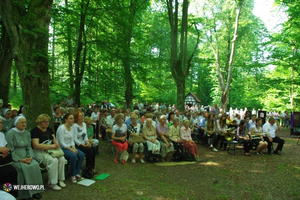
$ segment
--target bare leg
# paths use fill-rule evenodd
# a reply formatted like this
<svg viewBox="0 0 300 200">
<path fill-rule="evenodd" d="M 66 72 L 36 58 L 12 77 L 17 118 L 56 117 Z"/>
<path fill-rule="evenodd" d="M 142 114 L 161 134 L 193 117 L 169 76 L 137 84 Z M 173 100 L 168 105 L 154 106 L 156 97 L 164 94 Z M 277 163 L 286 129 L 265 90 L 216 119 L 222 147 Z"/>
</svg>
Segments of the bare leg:
<svg viewBox="0 0 300 200">
<path fill-rule="evenodd" d="M 123 153 L 123 160 L 126 160 L 127 150 L 124 150 Z"/>
<path fill-rule="evenodd" d="M 137 152 L 132 152 L 132 160 L 134 160 Z"/>
<path fill-rule="evenodd" d="M 143 156 L 143 152 L 139 152 L 140 161 L 142 158 L 143 160 L 144 154 Z"/>
</svg>

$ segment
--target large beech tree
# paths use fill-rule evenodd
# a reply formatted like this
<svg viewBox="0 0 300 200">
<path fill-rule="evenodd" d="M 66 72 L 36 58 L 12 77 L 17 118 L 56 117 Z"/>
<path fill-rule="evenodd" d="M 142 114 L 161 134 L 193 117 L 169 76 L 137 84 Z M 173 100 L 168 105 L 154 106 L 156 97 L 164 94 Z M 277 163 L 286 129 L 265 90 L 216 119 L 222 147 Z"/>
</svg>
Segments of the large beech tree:
<svg viewBox="0 0 300 200">
<path fill-rule="evenodd" d="M 0 48 L 0 98 L 3 99 L 4 105 L 4 106 L 8 104 L 8 97 L 10 84 L 11 76 L 11 69 L 13 57 L 12 48 L 8 34 L 5 27 L 1 20 L 1 29 Z"/>
<path fill-rule="evenodd" d="M 49 0 L 0 0 L 0 14 L 4 25 L 7 31 L 13 50 L 13 58 L 19 74 L 22 89 L 23 101 L 25 108 L 25 113 L 29 128 L 32 128 L 36 125 L 35 120 L 38 115 L 44 113 L 51 115 L 51 107 L 49 95 L 49 82 L 50 78 L 48 70 L 48 52 L 49 26 L 53 1 Z"/>
<path fill-rule="evenodd" d="M 187 50 L 188 42 L 188 14 L 189 0 L 184 0 L 181 6 L 178 0 L 166 0 L 167 7 L 171 32 L 171 49 L 170 66 L 171 72 L 176 84 L 177 88 L 177 108 L 182 111 L 184 110 L 185 90 L 185 80 L 189 73 L 191 67 L 191 63 L 199 43 L 199 32 L 197 32 L 198 35 L 196 44 L 193 51 L 188 58 L 188 48 Z M 179 7 L 182 7 L 182 11 L 179 15 Z M 179 23 L 181 17 L 181 28 Z"/>
<path fill-rule="evenodd" d="M 226 109 L 228 98 L 229 86 L 231 83 L 233 67 L 234 56 L 237 42 L 239 22 L 240 15 L 244 0 L 236 1 L 236 5 L 235 7 L 236 13 L 235 18 L 233 36 L 232 33 L 232 27 L 231 16 L 227 16 L 228 20 L 226 21 L 225 25 L 227 32 L 227 34 L 225 38 L 227 47 L 224 64 L 222 66 L 221 57 L 220 59 L 222 53 L 220 49 L 222 37 L 220 35 L 220 22 L 217 17 L 216 10 L 220 10 L 224 9 L 224 12 L 219 13 L 223 14 L 228 11 L 222 7 L 227 3 L 226 0 L 218 2 L 220 4 L 213 4 L 222 8 L 215 9 L 211 9 L 212 20 L 212 24 L 211 29 L 206 36 L 214 55 L 218 82 L 221 94 L 221 107 Z M 221 18 L 225 18 L 224 15 L 221 15 Z"/>
</svg>

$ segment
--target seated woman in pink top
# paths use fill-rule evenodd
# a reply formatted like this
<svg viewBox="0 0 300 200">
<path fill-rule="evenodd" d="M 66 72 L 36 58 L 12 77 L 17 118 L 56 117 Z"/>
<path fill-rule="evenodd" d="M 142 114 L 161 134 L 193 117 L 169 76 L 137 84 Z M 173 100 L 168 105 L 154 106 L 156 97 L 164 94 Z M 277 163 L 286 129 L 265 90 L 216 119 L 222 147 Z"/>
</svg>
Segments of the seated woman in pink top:
<svg viewBox="0 0 300 200">
<path fill-rule="evenodd" d="M 191 129 L 189 127 L 189 120 L 185 120 L 183 123 L 183 127 L 180 130 L 181 139 L 183 140 L 183 145 L 186 150 L 194 156 L 195 160 L 199 162 L 203 160 L 199 158 L 199 155 L 197 147 L 195 142 L 192 140 L 191 135 Z"/>
</svg>

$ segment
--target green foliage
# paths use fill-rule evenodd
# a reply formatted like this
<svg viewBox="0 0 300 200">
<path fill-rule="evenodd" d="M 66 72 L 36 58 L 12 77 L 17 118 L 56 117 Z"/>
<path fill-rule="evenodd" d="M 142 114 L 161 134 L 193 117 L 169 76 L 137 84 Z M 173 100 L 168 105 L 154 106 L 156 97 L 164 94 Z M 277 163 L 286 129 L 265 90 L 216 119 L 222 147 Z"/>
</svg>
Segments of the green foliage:
<svg viewBox="0 0 300 200">
<path fill-rule="evenodd" d="M 90 2 L 86 20 L 85 31 L 87 42 L 87 56 L 86 67 L 81 84 L 81 103 L 86 104 L 106 99 L 122 107 L 125 101 L 126 79 L 124 75 L 124 63 L 128 61 L 131 73 L 133 89 L 133 102 L 138 100 L 171 104 L 176 104 L 177 89 L 170 70 L 170 30 L 167 12 L 164 1 L 111 0 L 97 1 Z M 299 28 L 300 3 L 296 1 L 277 0 L 276 2 L 284 8 L 289 17 L 288 21 L 283 24 L 282 33 L 275 33 L 270 36 L 262 21 L 251 13 L 255 2 L 251 0 L 244 3 L 240 19 L 236 51 L 233 66 L 231 90 L 228 96 L 230 107 L 237 108 L 245 108 L 291 110 L 299 106 L 300 81 L 298 77 L 300 71 L 299 36 Z M 236 5 L 235 1 L 225 0 L 204 0 L 200 2 L 192 1 L 195 5 L 196 11 L 189 15 L 188 42 L 188 54 L 193 51 L 196 38 L 195 25 L 200 31 L 201 41 L 192 63 L 192 66 L 186 79 L 186 93 L 193 92 L 201 100 L 201 104 L 206 105 L 216 103 L 220 106 L 221 96 L 215 66 L 215 58 L 210 46 L 209 41 L 214 45 L 218 41 L 220 54 L 220 62 L 224 76 L 228 73 L 228 61 L 234 28 Z M 85 0 L 68 0 L 68 7 L 63 0 L 56 0 L 53 5 L 49 44 L 49 61 L 51 78 L 50 87 L 51 92 L 50 97 L 52 103 L 60 102 L 62 98 L 74 93 L 74 88 L 70 87 L 70 81 L 76 77 L 70 75 L 68 56 L 68 25 L 71 29 L 71 55 L 74 63 L 79 29 L 81 4 Z M 10 102 L 16 107 L 21 104 L 21 91 L 19 87 L 16 92 L 10 91 Z M 24 29 L 27 33 L 36 34 L 38 30 L 32 29 Z M 130 3 L 137 3 L 136 11 L 130 7 Z M 130 15 L 136 14 L 134 18 Z"/>
</svg>

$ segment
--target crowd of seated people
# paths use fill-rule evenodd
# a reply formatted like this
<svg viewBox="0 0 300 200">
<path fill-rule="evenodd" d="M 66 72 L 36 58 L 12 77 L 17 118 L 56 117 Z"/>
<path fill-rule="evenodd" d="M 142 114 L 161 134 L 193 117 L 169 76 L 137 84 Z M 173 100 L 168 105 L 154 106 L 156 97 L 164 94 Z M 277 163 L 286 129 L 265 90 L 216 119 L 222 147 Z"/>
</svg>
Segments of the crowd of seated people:
<svg viewBox="0 0 300 200">
<path fill-rule="evenodd" d="M 104 139 L 107 130 L 111 132 L 111 144 L 115 146 L 117 150 L 113 161 L 127 166 L 128 152 L 131 152 L 131 163 L 153 161 L 177 161 L 184 160 L 186 152 L 191 154 L 195 161 L 201 161 L 199 151 L 194 137 L 194 133 L 203 140 L 204 144 L 216 152 L 220 149 L 226 149 L 225 135 L 230 127 L 235 129 L 235 139 L 244 146 L 244 154 L 248 156 L 255 145 L 257 155 L 262 155 L 265 148 L 271 154 L 272 143 L 279 143 L 273 154 L 280 155 L 285 141 L 276 135 L 276 130 L 282 130 L 277 120 L 271 116 L 268 122 L 263 125 L 262 120 L 252 113 L 251 120 L 249 116 L 237 114 L 233 117 L 214 106 L 209 111 L 199 108 L 186 109 L 184 115 L 176 109 L 175 105 L 167 108 L 165 104 L 158 105 L 157 103 L 152 105 L 137 103 L 134 110 L 128 109 L 112 109 L 105 103 L 101 107 L 87 108 L 74 106 L 70 98 L 54 106 L 52 117 L 41 113 L 36 120 L 37 126 L 30 131 L 26 131 L 25 107 L 20 107 L 18 116 L 10 107 L 2 109 L 0 120 L 0 154 L 0 178 L 14 184 L 43 184 L 41 174 L 35 172 L 40 170 L 39 163 L 43 164 L 48 172 L 48 186 L 54 190 L 60 190 L 65 187 L 65 159 L 67 159 L 70 166 L 70 172 L 69 176 L 72 183 L 83 180 L 80 172 L 85 156 L 87 165 L 96 175 L 95 162 L 98 147 L 100 143 L 100 138 L 96 139 L 98 134 Z M 41 198 L 41 191 L 20 191 L 13 195 L 22 199 Z M 60 148 L 64 151 L 64 156 L 54 158 L 47 154 L 47 150 Z M 48 126 L 51 122 L 57 125 L 57 130 L 53 130 Z M 11 163 L 7 165 L 2 164 L 11 159 Z M 11 176 L 5 176 L 8 172 Z M 100 126 L 95 126 L 96 122 Z"/>
</svg>

